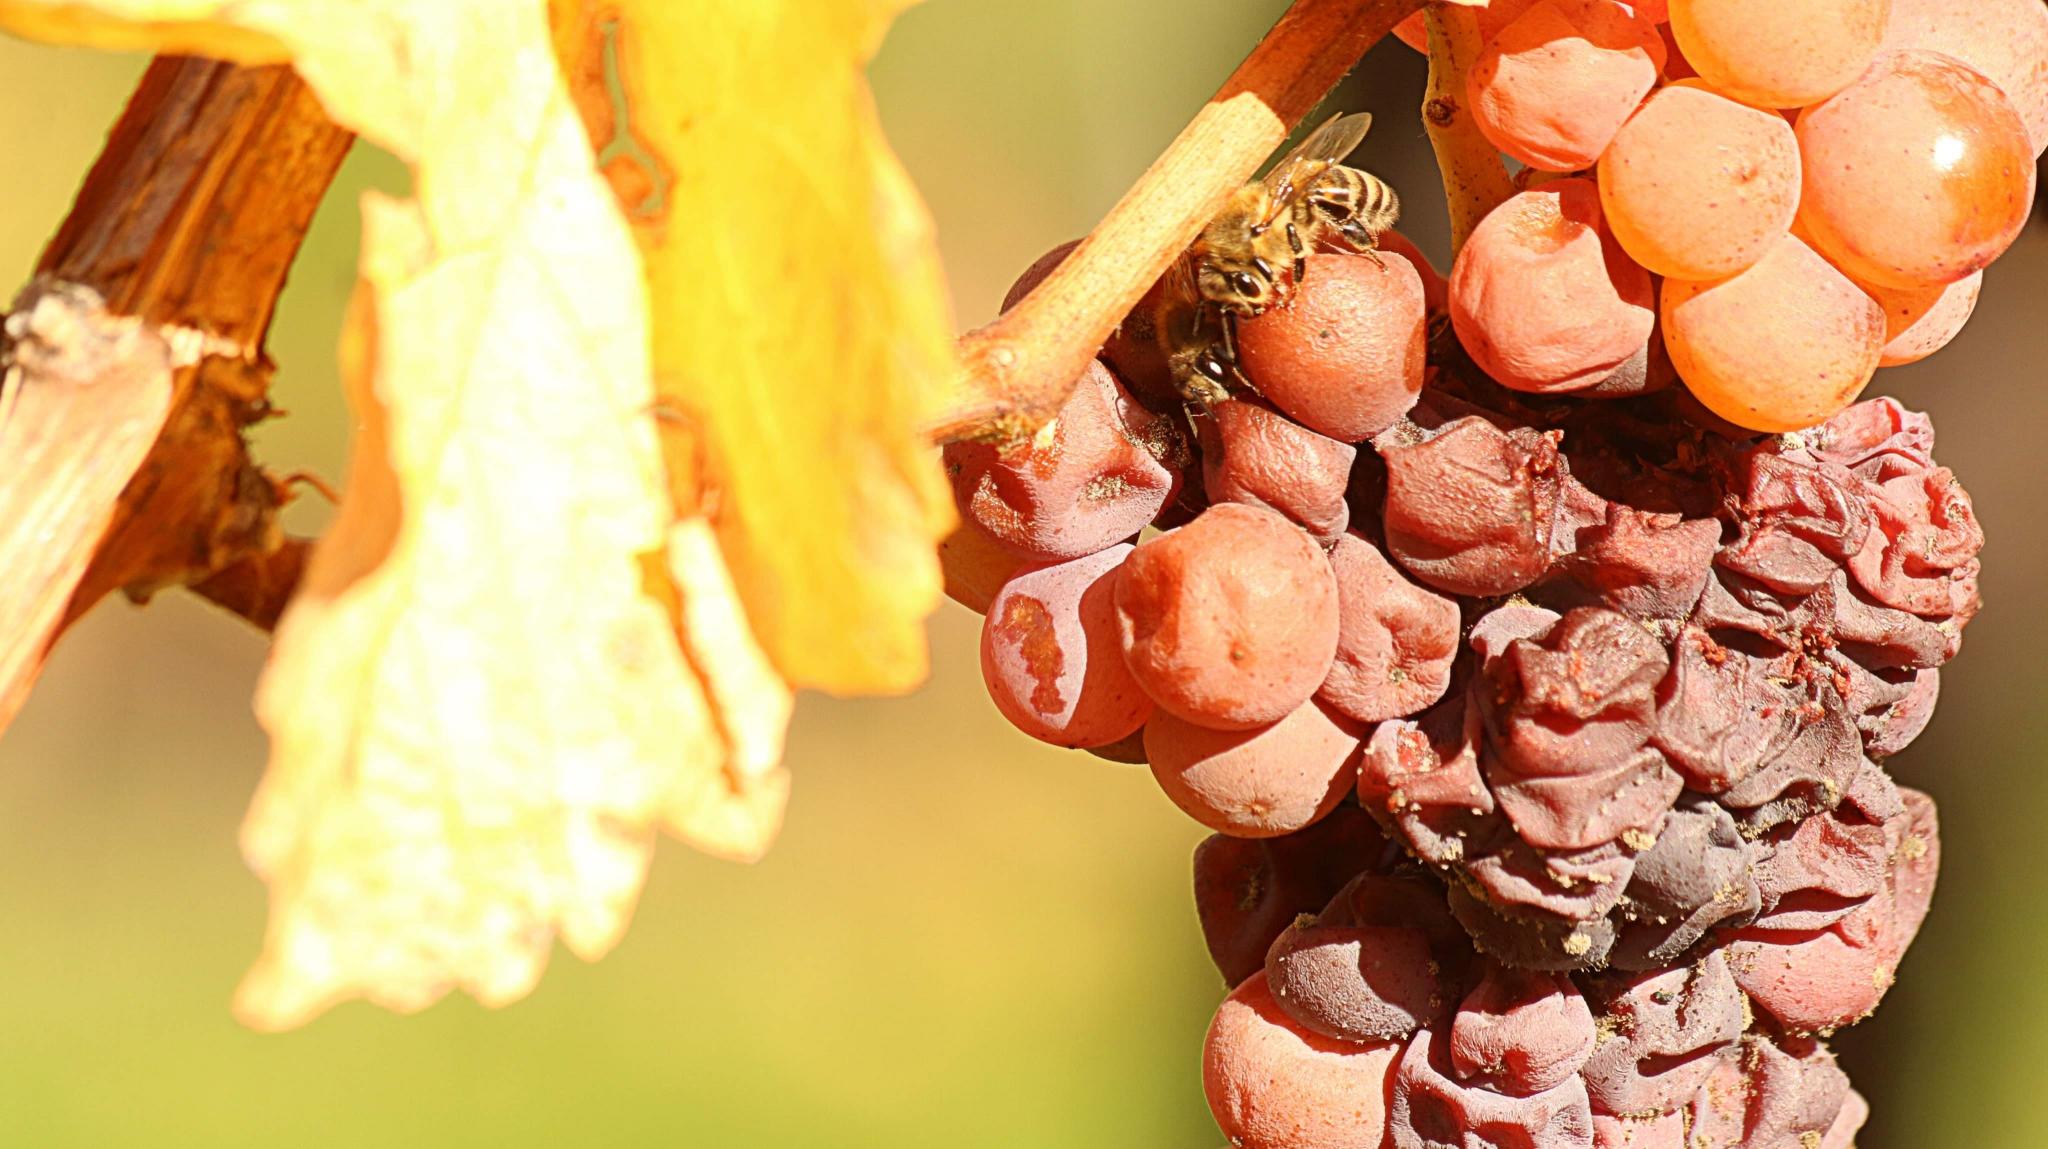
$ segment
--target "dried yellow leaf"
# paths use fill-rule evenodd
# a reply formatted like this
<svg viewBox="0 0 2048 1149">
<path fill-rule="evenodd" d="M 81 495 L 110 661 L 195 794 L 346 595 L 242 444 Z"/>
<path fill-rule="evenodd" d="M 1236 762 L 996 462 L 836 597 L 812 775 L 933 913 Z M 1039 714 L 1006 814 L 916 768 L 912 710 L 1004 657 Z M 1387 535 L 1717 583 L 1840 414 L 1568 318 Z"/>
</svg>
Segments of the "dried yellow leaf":
<svg viewBox="0 0 2048 1149">
<path fill-rule="evenodd" d="M 875 122 L 863 69 L 902 3 L 889 0 L 557 0 L 554 9 L 559 46 L 643 252 L 650 293 L 656 385 L 664 405 L 702 435 L 702 475 L 675 472 L 680 504 L 715 498 L 718 537 L 757 633 L 785 679 L 838 693 L 910 689 L 928 672 L 923 624 L 942 596 L 935 546 L 952 524 L 952 508 L 936 458 L 920 431 L 938 413 L 954 369 L 953 328 L 926 211 Z M 608 46 L 615 67 L 596 64 Z"/>
<path fill-rule="evenodd" d="M 697 506 L 678 520 L 656 430 L 644 284 L 638 255 L 555 64 L 544 5 L 497 0 L 42 4 L 0 1 L 0 26 L 130 47 L 162 33 L 165 44 L 192 48 L 193 29 L 92 19 L 188 19 L 242 30 L 211 47 L 266 58 L 280 46 L 338 121 L 414 164 L 416 200 L 366 199 L 362 277 L 344 338 L 343 374 L 360 421 L 347 492 L 284 619 L 257 699 L 273 757 L 244 829 L 244 854 L 272 888 L 266 949 L 237 994 L 237 1013 L 258 1028 L 291 1026 L 351 996 L 413 1010 L 459 986 L 492 1005 L 516 999 L 534 985 L 556 937 L 586 959 L 604 953 L 626 926 L 659 827 L 728 857 L 757 857 L 778 827 L 789 780 L 779 762 L 791 695 L 746 623 L 718 533 Z"/>
</svg>

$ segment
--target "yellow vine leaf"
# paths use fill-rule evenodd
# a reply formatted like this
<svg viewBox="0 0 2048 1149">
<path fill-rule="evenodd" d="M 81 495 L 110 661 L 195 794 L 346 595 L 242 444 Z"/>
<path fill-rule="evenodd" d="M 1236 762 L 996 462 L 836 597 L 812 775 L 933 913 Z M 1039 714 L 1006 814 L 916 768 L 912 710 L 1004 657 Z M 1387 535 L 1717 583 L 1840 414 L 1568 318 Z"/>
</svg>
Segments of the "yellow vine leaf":
<svg viewBox="0 0 2048 1149">
<path fill-rule="evenodd" d="M 665 408 L 702 434 L 702 475 L 674 469 L 679 504 L 714 498 L 718 535 L 759 638 L 788 681 L 837 692 L 901 691 L 922 682 L 927 668 L 923 624 L 943 592 L 934 546 L 952 525 L 951 500 L 921 429 L 938 413 L 955 366 L 952 324 L 925 209 L 885 141 L 872 109 L 863 69 L 904 0 L 555 0 L 556 36 L 599 150 L 628 211 L 649 278 L 656 385 Z"/>
<path fill-rule="evenodd" d="M 847 124 L 814 159 L 838 180 L 865 171 L 867 193 L 804 185 L 863 255 L 835 257 L 814 274 L 789 264 L 756 269 L 735 250 L 738 206 L 676 196 L 669 207 L 677 229 L 704 210 L 721 250 L 684 321 L 705 340 L 723 323 L 730 342 L 713 360 L 667 360 L 658 403 L 640 250 L 658 258 L 679 235 L 634 243 L 556 63 L 546 5 L 508 0 L 101 0 L 88 4 L 0 0 L 0 27 L 86 43 L 193 48 L 194 29 L 235 28 L 205 48 L 245 59 L 289 58 L 339 122 L 412 163 L 417 198 L 366 197 L 361 278 L 343 338 L 343 377 L 359 421 L 346 495 L 283 621 L 256 702 L 273 754 L 243 831 L 244 854 L 271 888 L 266 948 L 237 993 L 238 1015 L 262 1029 L 292 1026 L 349 997 L 415 1010 L 460 987 L 490 1005 L 515 1000 L 535 984 L 557 937 L 582 958 L 600 956 L 623 932 L 660 829 L 727 857 L 757 857 L 777 830 L 790 781 L 780 762 L 793 673 L 840 688 L 902 686 L 922 672 L 919 622 L 939 584 L 929 542 L 946 520 L 933 462 L 913 442 L 945 319 L 920 213 L 858 100 L 857 64 L 879 33 L 882 9 L 865 2 L 804 7 L 845 36 L 812 41 L 847 106 L 775 104 L 757 115 L 839 116 Z M 815 125 L 762 119 L 711 137 L 744 151 L 772 138 L 789 179 Z M 694 37 L 746 53 L 758 11 L 737 3 L 695 5 Z M 779 649 L 758 641 L 740 602 L 773 615 Z M 749 542 L 751 531 L 827 536 L 799 546 Z M 787 653 L 797 634 L 825 649 L 810 662 Z M 819 607 L 795 601 L 841 583 Z M 802 430 L 774 432 L 786 410 Z"/>
</svg>

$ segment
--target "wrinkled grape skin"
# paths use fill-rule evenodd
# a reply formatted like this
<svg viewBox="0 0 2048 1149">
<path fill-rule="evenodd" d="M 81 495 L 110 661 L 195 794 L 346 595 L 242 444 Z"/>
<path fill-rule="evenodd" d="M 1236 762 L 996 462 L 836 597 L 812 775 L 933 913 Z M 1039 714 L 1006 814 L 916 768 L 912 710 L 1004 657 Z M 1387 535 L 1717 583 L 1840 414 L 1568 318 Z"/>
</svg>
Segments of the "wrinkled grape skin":
<svg viewBox="0 0 2048 1149">
<path fill-rule="evenodd" d="M 2048 149 L 2048 7 L 2035 0 L 1892 0 L 1885 42 L 1886 49 L 1919 48 L 1951 55 L 1982 73 L 2005 92 L 2027 128 L 2036 156 Z"/>
<path fill-rule="evenodd" d="M 1241 366 L 1258 391 L 1283 412 L 1311 430 L 1341 442 L 1357 443 L 1387 428 L 1413 407 L 1422 386 L 1425 361 L 1426 290 L 1414 265 L 1407 259 L 1314 253 L 1290 302 L 1239 324 L 1238 347 Z"/>
<path fill-rule="evenodd" d="M 1612 0 L 1542 0 L 1505 27 L 1486 44 L 1471 68 L 1467 88 L 1474 123 L 1494 146 L 1532 168 L 1556 173 L 1591 167 L 1632 112 L 1655 85 L 1663 59 L 1663 44 L 1652 23 Z"/>
<path fill-rule="evenodd" d="M 1076 748 L 1110 745 L 1136 732 L 1153 712 L 1153 704 L 1136 683 L 1122 657 L 1113 602 L 1116 571 L 1134 548 L 1121 544 L 1067 563 L 1028 568 L 1009 580 L 993 599 L 982 630 L 981 665 L 985 684 L 998 709 L 1022 732 L 1053 745 Z"/>
<path fill-rule="evenodd" d="M 1397 571 L 1373 543 L 1354 532 L 1338 539 L 1329 554 L 1338 581 L 1340 629 L 1336 657 L 1317 697 L 1358 722 L 1376 722 L 1418 712 L 1439 700 L 1449 683 L 1451 666 L 1459 646 L 1460 614 L 1455 602 L 1415 585 Z"/>
<path fill-rule="evenodd" d="M 1450 311 L 1457 336 L 1476 364 L 1504 386 L 1533 393 L 1573 391 L 1599 383 L 1646 345 L 1655 321 L 1650 274 L 1627 256 L 1606 226 L 1593 181 L 1566 178 L 1517 194 L 1481 221 L 1454 263 L 1450 284 Z"/>
<path fill-rule="evenodd" d="M 1238 502 L 1269 508 L 1287 517 L 1325 543 L 1342 535 L 1350 519 L 1345 494 L 1357 449 L 1309 430 L 1254 400 L 1234 399 L 1215 404 L 1201 423 L 1204 485 L 1211 502 Z"/>
<path fill-rule="evenodd" d="M 1733 274 L 1753 264 L 1789 229 L 1798 209 L 1801 184 L 1800 156 L 1794 132 L 1781 116 L 1746 106 L 1699 87 L 1676 85 L 1660 90 L 1623 126 L 1599 162 L 1599 185 L 1607 225 L 1632 259 L 1657 275 L 1702 281 Z"/>
<path fill-rule="evenodd" d="M 1386 841 L 1371 817 L 1357 806 L 1341 805 L 1305 829 L 1275 838 L 1247 839 L 1216 833 L 1205 839 L 1194 851 L 1194 898 L 1207 949 L 1227 985 L 1235 986 L 1263 968 L 1271 943 L 1299 916 L 1325 909 L 1356 875 L 1386 854 Z M 1436 900 L 1433 889 L 1419 895 Z"/>
<path fill-rule="evenodd" d="M 1320 687 L 1334 656 L 1339 632 L 1336 578 L 1322 549 L 1302 530 L 1272 510 L 1227 502 L 1211 507 L 1191 523 L 1141 544 L 1121 569 L 1115 597 L 1124 652 L 1134 676 L 1165 712 L 1201 726 L 1241 730 L 1271 723 L 1294 711 Z"/>
<path fill-rule="evenodd" d="M 1877 303 L 1795 236 L 1787 234 L 1756 265 L 1730 278 L 1703 282 L 1668 279 L 1663 284 L 1661 306 L 1664 340 L 1674 366 L 1692 394 L 1719 417 L 1758 432 L 1794 431 L 1823 422 L 1853 401 L 1875 373 L 1885 340 L 1884 313 Z"/>
<path fill-rule="evenodd" d="M 1548 568 L 1563 464 L 1553 439 L 1524 427 L 1507 434 L 1485 420 L 1470 416 L 1450 423 L 1416 444 L 1381 448 L 1387 467 L 1387 489 L 1383 522 L 1388 551 L 1412 576 L 1438 590 L 1455 595 L 1488 596 L 1512 593 L 1534 582 Z"/>
<path fill-rule="evenodd" d="M 1177 476 L 1161 460 L 1177 446 L 1177 433 L 1169 422 L 1139 406 L 1100 362 L 1092 361 L 1057 416 L 1027 442 L 1008 447 L 982 442 L 950 443 L 942 454 L 962 516 L 1018 555 L 1038 562 L 1058 562 L 1091 554 L 1134 535 L 1158 513 L 1173 492 Z"/>
<path fill-rule="evenodd" d="M 1221 731 L 1187 723 L 1169 714 L 1158 714 L 1145 727 L 1145 749 L 1155 778 L 1168 797 L 1188 815 L 1212 830 L 1244 838 L 1269 838 L 1295 832 L 1323 818 L 1356 785 L 1361 732 L 1313 700 L 1275 723 L 1249 730 Z"/>
<path fill-rule="evenodd" d="M 1578 1075 L 1595 1049 L 1597 1037 L 1593 1015 L 1583 996 L 1568 977 L 1491 965 L 1478 985 L 1462 1000 L 1450 1028 L 1448 1046 L 1453 1070 L 1461 1080 L 1510 1096 L 1527 1096 L 1552 1090 Z"/>
<path fill-rule="evenodd" d="M 1956 282 L 1986 267 L 2016 239 L 2027 218 L 2036 186 L 2031 144 L 2017 112 L 1996 85 L 1960 61 L 1931 52 L 1908 50 L 1885 54 L 1857 83 L 1799 115 L 1797 132 L 1805 168 L 1799 222 L 1814 246 L 1856 280 L 1892 287 L 1921 287 Z"/>
<path fill-rule="evenodd" d="M 1216 1122 L 1236 1149 L 1363 1149 L 1380 1146 L 1386 1130 L 1391 1071 L 1402 1049 L 1398 1043 L 1354 1044 L 1313 1034 L 1289 1017 L 1272 996 L 1263 972 L 1242 983 L 1219 1007 L 1206 1036 L 1203 1060 L 1204 1091 Z"/>
<path fill-rule="evenodd" d="M 1669 15 L 1673 33 L 1691 67 L 1718 89 L 1739 100 L 1763 108 L 1799 108 L 1829 97 L 1857 79 L 1881 45 L 1891 0 L 1669 0 Z"/>
</svg>

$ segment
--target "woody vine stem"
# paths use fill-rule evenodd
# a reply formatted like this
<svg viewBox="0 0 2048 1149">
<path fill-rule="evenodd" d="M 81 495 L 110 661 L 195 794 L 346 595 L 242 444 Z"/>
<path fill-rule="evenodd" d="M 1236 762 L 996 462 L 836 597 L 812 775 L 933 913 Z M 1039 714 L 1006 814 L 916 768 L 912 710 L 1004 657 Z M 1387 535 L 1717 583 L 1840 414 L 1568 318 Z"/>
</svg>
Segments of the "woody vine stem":
<svg viewBox="0 0 2048 1149">
<path fill-rule="evenodd" d="M 932 430 L 935 440 L 985 439 L 1012 440 L 1027 436 L 1055 414 L 1098 349 L 1237 187 L 1244 183 L 1372 46 L 1425 5 L 1424 0 L 1297 0 L 1198 114 L 1068 258 L 1014 308 L 959 340 L 963 374 L 957 401 Z M 1498 154 L 1479 134 L 1463 104 L 1465 71 L 1478 52 L 1477 24 L 1471 8 L 1455 0 L 1427 4 L 1432 68 L 1423 119 L 1435 149 L 1451 207 L 1454 241 L 1461 246 L 1474 224 L 1513 190 Z"/>
</svg>

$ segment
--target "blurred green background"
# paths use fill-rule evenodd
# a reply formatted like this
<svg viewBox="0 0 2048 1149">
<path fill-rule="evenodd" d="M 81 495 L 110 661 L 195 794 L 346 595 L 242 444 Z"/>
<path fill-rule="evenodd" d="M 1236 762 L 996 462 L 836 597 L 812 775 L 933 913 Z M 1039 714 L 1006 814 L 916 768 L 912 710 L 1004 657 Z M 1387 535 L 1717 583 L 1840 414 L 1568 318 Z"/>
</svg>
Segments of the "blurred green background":
<svg viewBox="0 0 2048 1149">
<path fill-rule="evenodd" d="M 1196 1077 L 1201 1031 L 1220 991 L 1193 920 L 1186 860 L 1199 835 L 1138 770 L 1037 746 L 1011 731 L 984 699 L 975 665 L 976 619 L 950 603 L 933 626 L 934 682 L 912 699 L 850 702 L 805 698 L 789 745 L 798 783 L 785 834 L 766 862 L 743 868 L 664 847 L 626 941 L 596 966 L 562 954 L 531 999 L 496 1013 L 453 999 L 411 1019 L 348 1005 L 294 1034 L 258 1037 L 228 1019 L 228 994 L 262 937 L 263 891 L 238 861 L 234 833 L 265 756 L 248 702 L 264 651 L 258 635 L 176 594 L 143 611 L 110 603 L 68 637 L 0 753 L 0 1146 L 535 1145 L 1204 1147 L 1217 1144 Z M 1946 844 L 1941 897 L 1884 1010 L 1836 1043 L 1877 1110 L 1863 1149 L 2041 1145 L 2048 1137 L 2032 1108 L 2048 1090 L 2048 980 L 2036 975 L 2045 898 L 2031 848 L 2047 791 L 2048 689 L 2038 591 L 2048 584 L 2048 508 L 2042 494 L 2048 402 L 2048 240 L 2036 231 L 1992 271 L 1976 320 L 1955 345 L 1924 365 L 1882 373 L 1876 386 L 1938 414 L 1942 460 L 1963 475 L 1988 526 L 1985 599 L 1932 730 L 1894 765 L 1901 779 L 1941 798 Z M 1280 0 L 934 0 L 902 17 L 873 73 L 884 121 L 934 209 L 963 327 L 987 319 L 1011 276 L 1044 249 L 1086 231 L 1280 11 Z M 144 61 L 0 42 L 0 137 L 13 171 L 0 198 L 0 278 L 19 284 L 63 210 Z M 359 191 L 405 187 L 398 165 L 360 147 L 347 164 L 300 259 L 271 340 L 286 419 L 264 429 L 265 460 L 340 476 L 346 432 L 332 352 L 352 274 Z M 1337 99 L 1380 114 L 1362 161 L 1398 184 L 1411 206 L 1406 230 L 1441 260 L 1447 241 L 1419 126 L 1420 60 L 1387 44 Z"/>
</svg>

